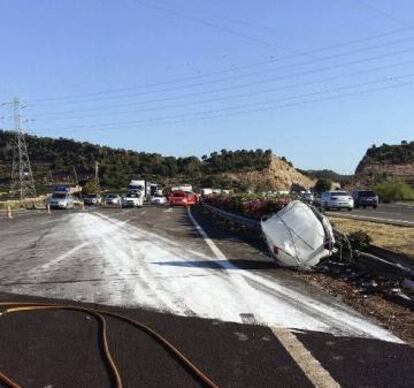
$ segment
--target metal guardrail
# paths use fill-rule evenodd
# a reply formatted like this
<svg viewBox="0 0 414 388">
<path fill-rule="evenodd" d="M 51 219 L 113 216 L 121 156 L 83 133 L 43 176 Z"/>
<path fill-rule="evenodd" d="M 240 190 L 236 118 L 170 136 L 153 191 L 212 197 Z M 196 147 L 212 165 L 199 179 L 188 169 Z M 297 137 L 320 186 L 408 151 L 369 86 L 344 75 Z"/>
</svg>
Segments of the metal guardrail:
<svg viewBox="0 0 414 388">
<path fill-rule="evenodd" d="M 359 252 L 359 253 L 356 263 L 364 266 L 372 271 L 384 273 L 385 272 L 403 276 L 406 277 L 414 277 L 414 260 L 404 255 L 372 245 L 364 252 Z M 201 205 L 213 213 L 236 223 L 255 230 L 260 230 L 260 225 L 259 221 L 232 213 L 212 206 L 202 202 Z"/>
<path fill-rule="evenodd" d="M 246 217 L 235 214 L 218 208 L 214 207 L 203 202 L 200 204 L 211 212 L 217 215 L 219 215 L 236 223 L 243 226 L 253 229 L 258 230 L 260 229 L 260 225 L 259 221 Z"/>
<path fill-rule="evenodd" d="M 350 219 L 358 221 L 364 221 L 384 224 L 396 226 L 409 227 L 414 227 L 414 222 L 405 220 L 400 220 L 388 219 L 377 217 L 358 215 L 350 214 L 335 212 L 326 212 L 325 210 L 324 214 L 328 216 L 345 219 Z"/>
</svg>

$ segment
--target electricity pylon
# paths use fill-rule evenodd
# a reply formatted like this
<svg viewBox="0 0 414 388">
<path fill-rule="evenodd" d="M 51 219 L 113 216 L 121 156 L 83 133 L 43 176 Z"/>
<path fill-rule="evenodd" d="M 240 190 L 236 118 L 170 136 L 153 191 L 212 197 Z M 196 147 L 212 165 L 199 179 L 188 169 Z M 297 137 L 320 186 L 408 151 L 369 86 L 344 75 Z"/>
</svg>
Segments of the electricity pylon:
<svg viewBox="0 0 414 388">
<path fill-rule="evenodd" d="M 21 201 L 28 197 L 36 197 L 36 192 L 28 151 L 24 133 L 22 126 L 20 99 L 16 97 L 13 100 L 13 107 L 14 123 L 15 137 L 13 147 L 13 152 L 12 173 L 11 177 L 12 181 L 11 188 L 11 192 L 14 197 L 18 193 Z"/>
</svg>

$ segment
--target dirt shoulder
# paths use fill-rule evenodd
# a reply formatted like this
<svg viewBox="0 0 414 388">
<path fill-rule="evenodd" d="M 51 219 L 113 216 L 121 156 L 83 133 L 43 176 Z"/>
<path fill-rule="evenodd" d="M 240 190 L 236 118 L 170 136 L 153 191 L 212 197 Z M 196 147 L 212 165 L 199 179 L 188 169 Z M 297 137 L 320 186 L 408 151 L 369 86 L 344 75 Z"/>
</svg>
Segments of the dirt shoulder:
<svg viewBox="0 0 414 388">
<path fill-rule="evenodd" d="M 349 305 L 362 314 L 377 319 L 383 327 L 389 330 L 412 346 L 414 347 L 414 309 L 408 305 L 404 306 L 391 300 L 392 296 L 383 295 L 381 292 L 368 292 L 354 283 L 346 281 L 340 278 L 336 278 L 330 274 L 312 273 L 297 273 L 297 276 L 303 279 L 318 288 L 326 291 L 330 294 L 339 298 L 345 303 Z"/>
</svg>

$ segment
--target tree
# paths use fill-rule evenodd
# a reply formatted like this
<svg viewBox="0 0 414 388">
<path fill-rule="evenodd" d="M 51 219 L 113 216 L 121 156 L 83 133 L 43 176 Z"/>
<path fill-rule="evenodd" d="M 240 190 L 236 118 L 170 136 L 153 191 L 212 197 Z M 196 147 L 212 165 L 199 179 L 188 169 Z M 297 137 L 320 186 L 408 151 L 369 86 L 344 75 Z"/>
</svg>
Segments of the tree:
<svg viewBox="0 0 414 388">
<path fill-rule="evenodd" d="M 331 190 L 332 185 L 332 181 L 330 179 L 324 178 L 320 178 L 316 183 L 314 187 L 314 190 L 319 193 L 320 193 Z"/>
<path fill-rule="evenodd" d="M 87 182 L 86 183 L 83 187 L 82 191 L 83 195 L 95 194 L 99 192 L 100 190 L 100 189 L 95 180 L 91 180 Z"/>
</svg>

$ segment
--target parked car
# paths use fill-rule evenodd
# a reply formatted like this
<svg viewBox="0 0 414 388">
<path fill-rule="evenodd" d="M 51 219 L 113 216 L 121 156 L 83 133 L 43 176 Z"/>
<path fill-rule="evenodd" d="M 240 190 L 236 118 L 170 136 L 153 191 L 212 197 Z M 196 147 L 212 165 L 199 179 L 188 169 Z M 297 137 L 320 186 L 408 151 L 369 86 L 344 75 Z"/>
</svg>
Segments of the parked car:
<svg viewBox="0 0 414 388">
<path fill-rule="evenodd" d="M 302 201 L 311 204 L 313 204 L 314 200 L 314 196 L 312 192 L 307 191 L 302 193 L 301 192 L 300 198 Z"/>
<path fill-rule="evenodd" d="M 84 204 L 87 205 L 101 205 L 102 203 L 102 197 L 98 194 L 89 194 L 84 197 Z"/>
<path fill-rule="evenodd" d="M 345 191 L 341 191 L 337 190 L 338 191 L 328 191 L 323 193 L 321 197 L 320 203 L 322 208 L 326 210 L 333 209 L 346 209 L 352 211 L 354 205 L 354 201 L 352 197 L 349 193 Z"/>
<path fill-rule="evenodd" d="M 172 192 L 169 198 L 169 202 L 170 206 L 191 206 L 197 204 L 197 197 L 193 192 L 178 190 L 180 191 L 176 191 Z"/>
<path fill-rule="evenodd" d="M 105 204 L 108 205 L 115 205 L 120 206 L 121 204 L 122 199 L 121 198 L 118 194 L 107 194 L 105 198 Z"/>
<path fill-rule="evenodd" d="M 48 205 L 49 203 L 50 208 L 63 209 L 69 209 L 74 208 L 75 202 L 73 198 L 69 193 L 63 192 L 54 192 L 48 200 Z"/>
<path fill-rule="evenodd" d="M 356 190 L 352 192 L 352 196 L 354 200 L 354 204 L 355 208 L 359 208 L 360 207 L 366 208 L 367 206 L 371 206 L 376 209 L 378 205 L 379 201 L 379 199 L 375 192 L 371 190 Z"/>
<path fill-rule="evenodd" d="M 151 204 L 156 205 L 164 205 L 168 202 L 166 197 L 161 194 L 156 193 L 156 194 L 151 197 Z"/>
</svg>

